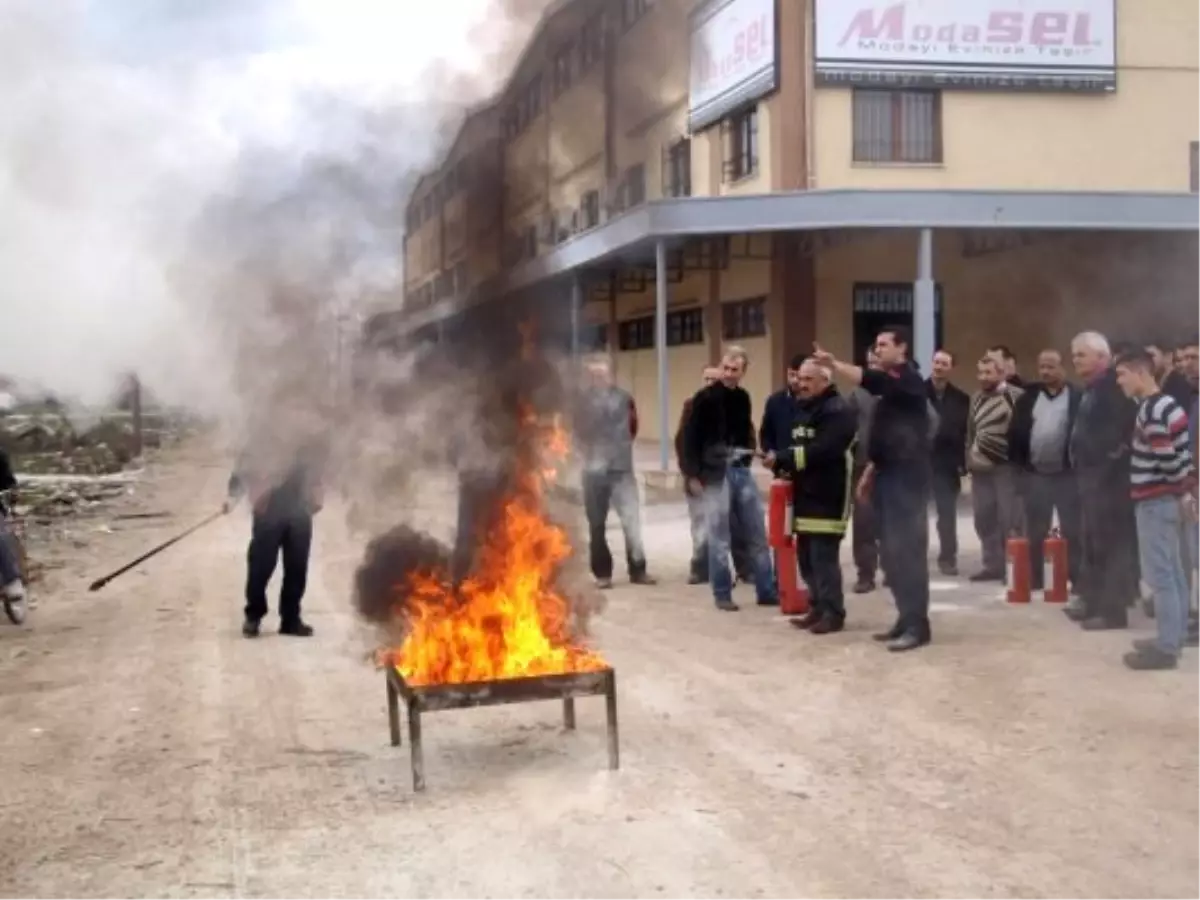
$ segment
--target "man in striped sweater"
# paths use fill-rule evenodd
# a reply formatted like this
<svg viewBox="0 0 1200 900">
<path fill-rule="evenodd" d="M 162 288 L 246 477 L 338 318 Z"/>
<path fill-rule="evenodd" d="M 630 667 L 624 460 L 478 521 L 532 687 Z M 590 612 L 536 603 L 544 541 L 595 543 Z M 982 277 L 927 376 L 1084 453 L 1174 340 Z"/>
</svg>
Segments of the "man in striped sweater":
<svg viewBox="0 0 1200 900">
<path fill-rule="evenodd" d="M 1134 649 L 1123 658 L 1130 669 L 1173 669 L 1187 636 L 1189 591 L 1179 537 L 1184 522 L 1196 520 L 1196 477 L 1189 439 L 1187 414 L 1177 400 L 1162 392 L 1155 375 L 1154 359 L 1142 349 L 1120 357 L 1116 364 L 1117 380 L 1125 394 L 1139 403 L 1133 432 L 1130 465 L 1131 496 L 1134 500 L 1142 578 L 1153 590 L 1157 638 L 1134 641 Z"/>
<path fill-rule="evenodd" d="M 972 398 L 969 411 L 966 447 L 966 464 L 971 476 L 975 528 L 981 544 L 983 569 L 969 578 L 972 582 L 1003 581 L 1005 572 L 1005 542 L 1012 529 L 1022 527 L 1015 471 L 1010 459 L 1009 432 L 1016 401 L 1021 396 L 1022 390 L 1008 382 L 997 361 L 989 355 L 978 361 L 977 374 L 980 390 Z"/>
</svg>

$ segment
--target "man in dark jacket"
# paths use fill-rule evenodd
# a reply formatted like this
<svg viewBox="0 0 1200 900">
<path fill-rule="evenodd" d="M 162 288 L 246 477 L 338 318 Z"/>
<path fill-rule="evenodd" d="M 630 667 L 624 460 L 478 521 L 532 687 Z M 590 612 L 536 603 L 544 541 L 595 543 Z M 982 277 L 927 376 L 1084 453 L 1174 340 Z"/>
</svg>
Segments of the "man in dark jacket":
<svg viewBox="0 0 1200 900">
<path fill-rule="evenodd" d="M 704 511 L 702 496 L 693 494 L 684 488 L 688 508 L 692 546 L 692 554 L 689 570 L 689 584 L 705 584 L 709 583 L 707 528 Z M 685 472 L 685 437 L 687 426 L 695 399 L 695 394 L 684 401 L 674 440 L 677 464 L 681 473 Z M 720 373 L 719 368 L 706 366 L 702 374 L 704 387 L 708 387 L 718 380 Z"/>
<path fill-rule="evenodd" d="M 1018 485 L 1024 502 L 1026 533 L 1029 543 L 1032 588 L 1040 591 L 1044 585 L 1043 567 L 1044 561 L 1043 543 L 1049 531 L 1053 515 L 1057 512 L 1061 533 L 1068 546 L 1068 562 L 1071 583 L 1077 586 L 1080 567 L 1079 508 L 1078 486 L 1071 466 L 1069 445 L 1082 395 L 1076 387 L 1067 382 L 1061 354 L 1055 349 L 1041 351 L 1038 358 L 1039 382 L 1028 384 L 1015 405 L 1009 434 L 1010 460 L 1018 472 Z"/>
<path fill-rule="evenodd" d="M 930 642 L 928 550 L 928 514 L 931 440 L 929 402 L 922 377 L 910 358 L 912 339 L 908 328 L 896 326 L 883 329 L 876 338 L 875 351 L 881 368 L 876 372 L 836 360 L 832 354 L 817 347 L 812 358 L 879 397 L 872 423 L 869 456 L 873 480 L 871 490 L 882 533 L 883 566 L 896 601 L 898 618 L 892 629 L 875 636 L 896 653 L 918 648 Z"/>
<path fill-rule="evenodd" d="M 778 599 L 766 537 L 762 501 L 750 468 L 755 452 L 755 435 L 750 397 L 740 386 L 749 358 L 741 347 L 729 347 L 722 358 L 720 380 L 696 394 L 685 430 L 683 462 L 689 493 L 703 495 L 708 528 L 709 572 L 717 609 L 734 612 L 739 608 L 732 600 L 733 582 L 729 567 L 731 512 L 735 513 L 744 535 L 753 568 L 758 604 L 775 605 Z"/>
<path fill-rule="evenodd" d="M 604 360 L 596 360 L 589 364 L 590 388 L 584 393 L 576 419 L 575 430 L 582 462 L 584 504 L 589 527 L 589 543 L 591 571 L 599 589 L 612 587 L 613 559 L 606 538 L 607 518 L 611 506 L 616 511 L 625 539 L 627 571 L 632 584 L 652 585 L 656 581 L 647 574 L 644 547 L 642 542 L 638 488 L 633 466 L 633 444 L 638 428 L 636 405 L 631 395 L 614 384 L 609 364 Z"/>
<path fill-rule="evenodd" d="M 871 502 L 855 502 L 852 515 L 852 553 L 857 575 L 853 589 L 854 593 L 868 593 L 875 590 L 880 551 L 880 536 Z M 878 399 L 859 384 L 845 398 L 847 406 L 855 413 L 857 421 L 857 432 L 855 444 L 855 462 L 852 482 L 856 486 L 863 477 L 869 463 L 868 452 L 871 424 Z M 878 368 L 878 361 L 872 348 L 866 352 L 866 368 Z"/>
<path fill-rule="evenodd" d="M 310 637 L 314 630 L 301 618 L 301 601 L 306 590 L 313 517 L 322 507 L 325 451 L 317 441 L 312 441 L 293 452 L 275 452 L 266 443 L 241 455 L 229 480 L 225 512 L 231 510 L 244 495 L 249 499 L 253 513 L 252 534 L 248 549 L 243 634 L 248 638 L 258 637 L 262 618 L 268 613 L 266 590 L 280 557 L 284 565 L 279 604 L 281 634 L 302 637 Z"/>
<path fill-rule="evenodd" d="M 767 460 L 792 477 L 794 529 L 799 570 L 810 593 L 811 607 L 807 615 L 792 624 L 820 635 L 841 631 L 846 617 L 839 554 L 851 509 L 852 475 L 858 418 L 831 383 L 832 370 L 811 360 L 803 363 L 799 373 L 800 399 L 789 449 L 777 455 L 768 453 Z"/>
<path fill-rule="evenodd" d="M 965 452 L 970 402 L 970 396 L 951 382 L 955 361 L 954 354 L 943 348 L 935 353 L 932 360 L 932 373 L 925 383 L 928 397 L 938 414 L 939 424 L 933 442 L 931 461 L 932 486 L 939 543 L 938 567 L 942 575 L 957 576 L 957 506 L 961 488 L 961 479 L 966 470 Z"/>
<path fill-rule="evenodd" d="M 1175 366 L 1175 354 L 1184 348 L 1182 344 L 1177 349 L 1175 341 L 1156 340 L 1146 344 L 1145 349 L 1153 361 L 1155 377 L 1163 393 L 1175 400 L 1185 411 L 1189 409 L 1197 389 L 1190 382 L 1186 375 Z"/>
<path fill-rule="evenodd" d="M 1137 594 L 1137 581 L 1133 550 L 1136 544 L 1132 507 L 1128 486 L 1130 450 L 1136 408 L 1117 384 L 1108 341 L 1096 332 L 1083 332 L 1072 341 L 1073 366 L 1084 384 L 1069 444 L 1069 460 L 1076 474 L 1081 504 L 1081 555 L 1079 575 L 1083 603 L 1081 609 L 1067 608 L 1067 615 L 1080 622 L 1084 630 L 1103 630 L 1127 627 L 1127 605 Z"/>
<path fill-rule="evenodd" d="M 804 355 L 795 355 L 791 360 L 786 372 L 787 383 L 784 387 L 770 396 L 766 403 L 759 431 L 759 448 L 765 454 L 772 454 L 778 459 L 790 446 L 794 420 L 801 397 L 799 384 L 800 370 L 805 359 Z"/>
</svg>

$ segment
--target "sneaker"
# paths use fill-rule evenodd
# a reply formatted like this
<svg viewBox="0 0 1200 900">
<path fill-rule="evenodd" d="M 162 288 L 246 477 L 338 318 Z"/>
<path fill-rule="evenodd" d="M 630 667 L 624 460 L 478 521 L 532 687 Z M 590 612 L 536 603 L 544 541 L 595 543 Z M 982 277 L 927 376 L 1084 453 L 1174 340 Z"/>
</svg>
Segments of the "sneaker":
<svg viewBox="0 0 1200 900">
<path fill-rule="evenodd" d="M 26 590 L 21 578 L 16 578 L 3 587 L 3 598 L 16 601 L 20 601 L 26 599 Z"/>
<path fill-rule="evenodd" d="M 314 633 L 314 628 L 301 620 L 297 620 L 293 622 L 282 623 L 278 632 L 282 635 L 301 637 L 311 637 Z"/>
<path fill-rule="evenodd" d="M 260 620 L 246 618 L 242 627 L 242 633 L 245 638 L 255 638 L 259 636 L 260 632 Z"/>
</svg>

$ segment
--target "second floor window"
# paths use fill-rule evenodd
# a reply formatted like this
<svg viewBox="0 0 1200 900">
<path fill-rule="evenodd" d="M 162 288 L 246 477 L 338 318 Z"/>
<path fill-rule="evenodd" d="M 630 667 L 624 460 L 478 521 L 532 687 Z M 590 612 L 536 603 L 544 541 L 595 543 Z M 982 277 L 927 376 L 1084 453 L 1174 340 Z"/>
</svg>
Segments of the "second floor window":
<svg viewBox="0 0 1200 900">
<path fill-rule="evenodd" d="M 691 195 L 691 147 L 689 138 L 682 138 L 669 145 L 664 154 L 663 194 L 669 197 L 685 197 Z"/>
<path fill-rule="evenodd" d="M 623 183 L 624 195 L 623 199 L 625 208 L 636 206 L 645 202 L 645 166 L 640 163 L 627 169 Z"/>
<path fill-rule="evenodd" d="M 599 61 L 603 53 L 604 45 L 604 19 L 602 13 L 594 16 L 584 24 L 581 32 L 580 43 L 580 55 L 581 69 L 585 70 Z"/>
<path fill-rule="evenodd" d="M 723 166 L 723 171 L 726 181 L 735 181 L 754 175 L 758 169 L 758 106 L 753 106 L 732 115 L 725 123 L 726 141 L 726 154 Z"/>
<path fill-rule="evenodd" d="M 928 164 L 942 162 L 941 95 L 938 91 L 854 89 L 852 106 L 853 126 L 853 162 Z"/>
<path fill-rule="evenodd" d="M 767 332 L 766 311 L 766 297 L 759 297 L 724 304 L 722 308 L 722 336 L 726 341 L 765 336 Z"/>
<path fill-rule="evenodd" d="M 575 49 L 573 45 L 569 44 L 556 52 L 553 60 L 551 70 L 552 91 L 555 97 L 567 90 L 571 86 L 573 75 L 573 64 Z"/>
<path fill-rule="evenodd" d="M 599 192 L 595 190 L 591 190 L 584 194 L 581 202 L 582 222 L 582 228 L 587 229 L 594 228 L 599 224 L 600 210 L 600 203 Z"/>
</svg>

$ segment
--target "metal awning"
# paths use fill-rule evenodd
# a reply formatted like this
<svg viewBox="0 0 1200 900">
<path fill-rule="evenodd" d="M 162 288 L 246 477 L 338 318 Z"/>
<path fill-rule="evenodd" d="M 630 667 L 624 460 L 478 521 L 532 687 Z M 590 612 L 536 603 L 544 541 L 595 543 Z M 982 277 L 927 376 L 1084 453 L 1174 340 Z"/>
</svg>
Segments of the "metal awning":
<svg viewBox="0 0 1200 900">
<path fill-rule="evenodd" d="M 1200 204 L 1196 195 L 1187 193 L 936 190 L 813 190 L 783 193 L 736 196 L 679 198 L 653 201 L 626 212 L 555 247 L 551 251 L 512 270 L 497 292 L 501 295 L 590 266 L 652 257 L 654 243 L 680 244 L 686 238 L 730 234 L 866 228 L 1005 229 L 1087 231 L 1197 231 L 1200 226 Z M 460 305 L 449 299 L 411 316 L 406 325 L 410 331 L 451 315 Z"/>
</svg>

